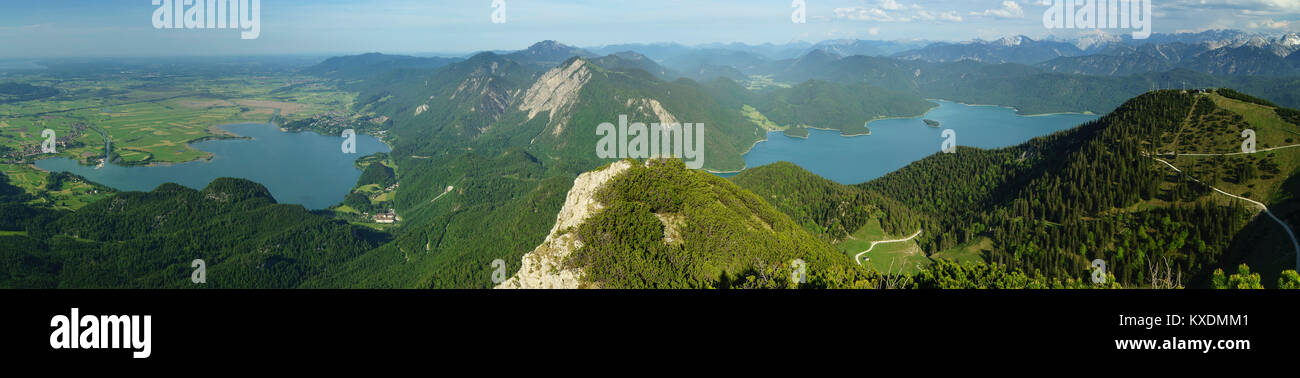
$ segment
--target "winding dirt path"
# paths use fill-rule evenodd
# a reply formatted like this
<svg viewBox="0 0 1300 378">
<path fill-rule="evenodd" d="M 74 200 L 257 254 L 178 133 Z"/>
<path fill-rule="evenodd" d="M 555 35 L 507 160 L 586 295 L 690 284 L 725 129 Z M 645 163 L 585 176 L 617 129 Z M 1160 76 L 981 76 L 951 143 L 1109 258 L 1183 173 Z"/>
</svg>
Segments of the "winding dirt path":
<svg viewBox="0 0 1300 378">
<path fill-rule="evenodd" d="M 1226 192 L 1215 187 L 1209 185 L 1189 175 L 1188 178 L 1200 183 L 1221 194 L 1234 198 L 1246 201 L 1255 205 L 1263 210 L 1266 214 L 1277 222 L 1287 233 L 1291 239 L 1297 255 L 1296 267 L 1300 271 L 1300 242 L 1291 228 L 1282 220 L 1269 210 L 1267 206 L 1260 202 Z M 1165 160 L 1153 157 L 1153 159 L 1164 164 L 1177 172 L 1182 173 L 1180 169 Z"/>
<path fill-rule="evenodd" d="M 877 245 L 883 243 L 889 243 L 904 242 L 909 241 L 915 238 L 921 234 L 922 230 L 917 230 L 914 234 L 907 238 L 903 239 L 888 240 L 876 241 L 872 242 L 870 247 L 866 250 L 859 253 L 855 255 L 855 261 L 860 265 L 862 265 L 861 257 L 865 254 L 871 251 Z"/>
<path fill-rule="evenodd" d="M 1160 156 L 1170 156 L 1174 157 L 1181 156 L 1223 156 L 1246 155 L 1284 149 L 1296 147 L 1300 147 L 1300 144 L 1291 145 L 1261 149 L 1260 149 L 1255 152 L 1245 152 L 1227 153 L 1217 154 L 1195 153 L 1164 153 L 1158 155 Z"/>
</svg>

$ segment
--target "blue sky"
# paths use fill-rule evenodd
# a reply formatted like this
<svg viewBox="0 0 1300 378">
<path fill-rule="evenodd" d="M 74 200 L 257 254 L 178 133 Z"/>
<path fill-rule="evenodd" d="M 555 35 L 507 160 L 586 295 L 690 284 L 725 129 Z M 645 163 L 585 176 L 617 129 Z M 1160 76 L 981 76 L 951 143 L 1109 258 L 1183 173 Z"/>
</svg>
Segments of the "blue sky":
<svg viewBox="0 0 1300 378">
<path fill-rule="evenodd" d="M 492 24 L 493 0 L 261 0 L 261 34 L 257 40 L 241 40 L 237 30 L 155 30 L 150 20 L 156 7 L 148 0 L 1 0 L 0 5 L 0 58 L 71 56 L 146 56 L 331 54 L 379 51 L 389 53 L 464 53 L 483 50 L 520 49 L 540 40 L 551 39 L 582 47 L 619 43 L 675 42 L 689 45 L 714 42 L 779 43 L 845 38 L 954 40 L 989 39 L 1018 34 L 1041 38 L 1053 32 L 1041 26 L 1046 0 L 807 0 L 807 24 L 791 23 L 792 0 L 505 0 L 507 20 L 504 24 Z M 1154 0 L 1154 31 L 1161 33 L 1229 28 L 1251 32 L 1276 33 L 1300 31 L 1300 0 Z M 1078 31 L 1056 31 L 1065 35 Z"/>
</svg>

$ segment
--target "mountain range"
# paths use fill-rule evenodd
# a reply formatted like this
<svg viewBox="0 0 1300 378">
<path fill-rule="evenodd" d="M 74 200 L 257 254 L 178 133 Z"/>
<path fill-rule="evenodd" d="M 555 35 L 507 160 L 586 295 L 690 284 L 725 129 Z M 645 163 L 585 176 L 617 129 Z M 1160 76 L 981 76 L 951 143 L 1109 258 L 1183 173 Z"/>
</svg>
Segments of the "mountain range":
<svg viewBox="0 0 1300 378">
<path fill-rule="evenodd" d="M 712 288 L 1007 288 L 1096 287 L 1085 281 L 1094 259 L 1109 260 L 1116 283 L 1129 287 L 1161 287 L 1167 282 L 1209 287 L 1216 270 L 1246 261 L 1273 280 L 1296 261 L 1282 227 L 1300 221 L 1300 205 L 1294 199 L 1297 167 L 1272 148 L 1292 145 L 1299 131 L 1300 77 L 1263 75 L 1296 61 L 1272 44 L 1232 33 L 1156 39 L 1162 43 L 1132 46 L 1096 41 L 1081 45 L 1016 37 L 986 43 L 936 44 L 890 53 L 906 45 L 845 42 L 783 46 L 620 46 L 585 50 L 546 40 L 521 51 L 480 53 L 464 58 L 420 58 L 375 54 L 332 58 L 298 72 L 340 82 L 358 94 L 351 110 L 383 115 L 399 187 L 394 200 L 403 224 L 388 232 L 371 232 L 299 207 L 280 205 L 258 183 L 222 178 L 200 192 L 169 184 L 148 193 L 119 193 L 73 214 L 30 207 L 2 181 L 4 208 L 0 248 L 8 248 L 0 285 L 29 287 L 177 287 L 189 250 L 219 250 L 216 265 L 241 279 L 220 284 L 224 287 L 490 288 L 499 287 Z M 927 98 L 1015 107 L 1026 114 L 1084 110 L 1103 115 L 1099 120 L 1010 147 L 990 150 L 961 147 L 954 154 L 938 153 L 874 180 L 850 186 L 832 182 L 788 163 L 746 168 L 742 154 L 772 131 L 821 127 L 857 136 L 872 118 L 923 115 L 932 105 Z M 705 124 L 706 170 L 743 172 L 729 179 L 685 168 L 678 160 L 602 158 L 595 153 L 597 125 L 620 121 Z M 844 252 L 844 244 L 866 228 L 912 240 L 931 268 L 909 275 L 872 269 Z M 1259 132 L 1261 155 L 1213 155 L 1236 148 L 1246 127 Z M 239 217 L 255 217 L 269 221 L 228 228 Z M 510 280 L 492 278 L 501 261 Z M 1177 155 L 1181 151 L 1213 153 L 1203 158 Z M 158 272 L 133 281 L 125 278 L 142 271 Z M 1257 202 L 1280 220 L 1262 216 Z M 112 266 L 97 276 L 91 266 Z M 798 266 L 808 279 L 788 274 Z"/>
<path fill-rule="evenodd" d="M 796 59 L 818 49 L 840 56 L 878 56 L 937 62 L 972 60 L 987 63 L 1012 63 L 1040 66 L 1056 72 L 1114 75 L 1121 76 L 1182 68 L 1215 75 L 1251 75 L 1280 76 L 1295 75 L 1293 62 L 1280 67 L 1268 54 L 1284 60 L 1300 49 L 1300 34 L 1292 33 L 1278 35 L 1256 34 L 1233 30 L 1210 30 L 1196 33 L 1154 34 L 1149 39 L 1137 40 L 1126 34 L 1092 33 L 1069 39 L 1052 38 L 1037 40 L 1021 35 L 1009 36 L 990 41 L 977 39 L 963 42 L 832 40 L 814 43 L 748 45 L 735 43 L 688 46 L 677 44 L 624 44 L 589 49 L 604 54 L 625 51 L 637 51 L 661 63 L 683 71 L 694 71 L 702 65 L 724 63 L 749 74 L 764 74 L 761 61 L 772 62 Z M 1193 65 L 1193 57 L 1212 52 Z M 1186 59 L 1188 65 L 1179 65 Z"/>
<path fill-rule="evenodd" d="M 1240 96 L 1149 90 L 1159 82 L 1223 83 L 1270 89 L 1279 104 L 1295 100 L 1293 87 L 1249 75 L 1212 75 L 1181 68 L 1129 76 L 1066 75 L 1016 63 L 946 62 L 839 54 L 815 48 L 795 58 L 772 61 L 750 52 L 703 49 L 681 55 L 683 61 L 722 65 L 792 84 L 754 89 L 728 77 L 692 78 L 639 52 L 577 53 L 549 69 L 530 58 L 580 50 L 547 41 L 525 51 L 503 54 L 485 53 L 423 73 L 401 72 L 362 89 L 357 106 L 393 116 L 399 181 L 417 188 L 457 187 L 454 192 L 403 190 L 397 196 L 398 208 L 409 220 L 393 241 L 312 280 L 310 285 L 331 286 L 367 281 L 366 286 L 489 287 L 483 271 L 495 257 L 506 260 L 509 272 L 569 271 L 568 279 L 516 277 L 514 282 L 560 282 L 577 287 L 728 287 L 755 280 L 771 287 L 790 283 L 760 280 L 764 269 L 788 268 L 790 256 L 753 256 L 749 263 L 646 261 L 641 267 L 612 264 L 618 245 L 590 244 L 593 237 L 621 239 L 655 252 L 638 259 L 696 250 L 681 257 L 706 259 L 752 253 L 749 243 L 772 243 L 769 234 L 740 235 L 729 247 L 707 247 L 717 236 L 688 236 L 705 217 L 683 213 L 693 190 L 737 195 L 713 213 L 725 214 L 753 201 L 736 189 L 756 194 L 818 241 L 799 245 L 835 245 L 871 221 L 893 236 L 920 229 L 917 243 L 935 263 L 969 255 L 1027 278 L 1022 285 L 1069 286 L 1087 274 L 1092 257 L 1119 261 L 1115 276 L 1127 285 L 1140 285 L 1150 278 L 1149 265 L 1166 258 L 1198 285 L 1216 268 L 1244 260 L 1271 270 L 1288 266 L 1287 250 L 1253 248 L 1244 240 L 1285 235 L 1242 207 L 1210 197 L 1212 192 L 1153 164 L 1149 157 L 1166 141 L 1148 136 L 1175 133 L 1190 113 L 1248 114 Z M 675 167 L 633 164 L 595 184 L 581 178 L 611 167 L 586 148 L 596 142 L 593 126 L 626 115 L 633 119 L 692 121 L 708 124 L 709 168 L 725 171 L 744 165 L 738 155 L 766 132 L 800 125 L 853 132 L 868 118 L 925 112 L 925 97 L 975 102 L 1016 105 L 1023 111 L 1088 110 L 1107 115 L 1099 121 L 1013 147 L 990 151 L 960 148 L 960 159 L 940 153 L 873 181 L 851 186 L 831 183 L 790 164 L 749 169 L 732 179 L 737 188 L 707 175 L 688 173 Z M 569 222 L 588 249 L 564 244 L 560 228 L 577 193 L 614 213 Z M 815 279 L 815 287 L 880 286 L 880 278 L 839 263 L 823 266 L 836 274 Z M 916 276 L 911 284 L 922 287 L 962 286 L 939 277 Z M 801 252 L 805 261 L 828 262 L 824 246 Z M 1137 203 L 1157 204 L 1142 211 L 1114 213 Z M 725 225 L 738 225 L 757 216 L 742 213 Z M 1150 227 L 1146 235 L 1113 231 Z M 395 256 L 406 256 L 407 264 L 383 264 Z M 561 250 L 574 258 L 540 258 Z M 631 195 L 663 184 L 676 188 Z M 751 204 L 748 211 L 770 212 Z"/>
<path fill-rule="evenodd" d="M 1071 43 L 1050 41 L 1037 41 L 1024 36 L 1004 37 L 993 42 L 976 41 L 964 43 L 935 43 L 919 49 L 902 52 L 892 55 L 899 58 L 937 62 L 945 62 L 967 60 L 991 63 L 1007 63 L 1034 64 L 1055 58 L 1082 55 L 1083 51 Z"/>
</svg>

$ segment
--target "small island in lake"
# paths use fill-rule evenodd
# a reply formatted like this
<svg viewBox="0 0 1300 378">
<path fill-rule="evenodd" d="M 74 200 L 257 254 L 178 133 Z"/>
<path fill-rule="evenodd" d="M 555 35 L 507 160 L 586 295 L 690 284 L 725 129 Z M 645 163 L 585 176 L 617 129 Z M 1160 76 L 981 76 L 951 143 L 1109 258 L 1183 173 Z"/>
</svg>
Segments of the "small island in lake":
<svg viewBox="0 0 1300 378">
<path fill-rule="evenodd" d="M 860 132 L 851 133 L 847 131 L 842 131 L 841 136 L 849 137 L 856 136 L 860 136 L 871 135 L 871 130 L 867 126 L 872 122 L 868 120 L 863 126 Z"/>
<path fill-rule="evenodd" d="M 928 119 L 923 119 L 924 123 L 928 126 L 937 128 L 940 127 L 940 122 L 934 120 Z"/>
<path fill-rule="evenodd" d="M 871 130 L 867 128 L 864 127 L 862 131 L 860 132 L 853 133 L 841 132 L 841 136 L 847 137 L 862 136 L 867 136 L 871 135 Z"/>
<path fill-rule="evenodd" d="M 794 126 L 796 127 L 791 127 L 784 130 L 783 134 L 789 137 L 800 138 L 808 139 L 810 133 L 807 128 L 799 126 Z"/>
</svg>

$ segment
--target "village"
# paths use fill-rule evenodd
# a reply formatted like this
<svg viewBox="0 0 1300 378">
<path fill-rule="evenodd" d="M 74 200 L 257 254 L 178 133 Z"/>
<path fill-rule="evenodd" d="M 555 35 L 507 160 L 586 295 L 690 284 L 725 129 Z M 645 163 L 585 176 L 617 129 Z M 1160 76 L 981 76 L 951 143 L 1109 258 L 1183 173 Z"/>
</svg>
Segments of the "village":
<svg viewBox="0 0 1300 378">
<path fill-rule="evenodd" d="M 378 224 L 395 224 L 401 222 L 402 218 L 396 214 L 395 209 L 391 207 L 392 202 L 382 200 L 389 196 L 399 188 L 400 183 L 394 183 L 384 189 L 367 194 L 368 199 L 374 201 L 378 201 L 378 205 L 382 208 L 386 208 L 386 212 L 382 212 L 372 215 L 367 212 L 362 212 L 362 217 L 369 219 Z"/>
<path fill-rule="evenodd" d="M 31 157 L 47 154 L 42 149 L 41 142 L 44 140 L 36 140 L 30 144 L 23 144 L 21 149 L 9 149 L 0 158 L 0 163 L 13 164 L 24 164 L 28 162 Z M 89 126 L 83 123 L 77 123 L 72 126 L 71 132 L 60 136 L 56 135 L 55 141 L 56 151 L 68 148 L 81 147 L 82 143 L 75 140 L 84 135 Z"/>
<path fill-rule="evenodd" d="M 357 118 L 346 112 L 335 110 L 308 118 L 287 123 L 280 128 L 284 131 L 303 131 L 307 130 L 314 131 L 327 135 L 336 135 L 344 129 L 355 129 L 359 131 L 376 137 L 383 141 L 387 135 L 387 131 L 380 127 L 390 119 L 386 116 L 377 116 L 369 118 Z"/>
<path fill-rule="evenodd" d="M 375 223 L 386 224 L 394 224 L 401 221 L 401 217 L 396 214 L 394 208 L 389 208 L 387 213 L 379 214 L 375 214 L 374 219 Z M 399 187 L 400 183 L 395 183 L 384 189 L 383 193 L 375 194 L 371 199 L 396 191 Z"/>
</svg>

